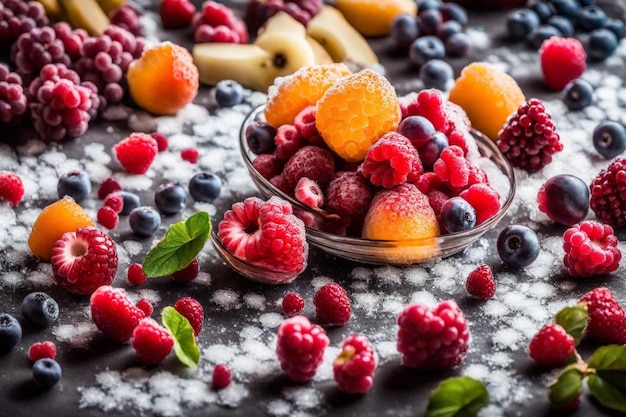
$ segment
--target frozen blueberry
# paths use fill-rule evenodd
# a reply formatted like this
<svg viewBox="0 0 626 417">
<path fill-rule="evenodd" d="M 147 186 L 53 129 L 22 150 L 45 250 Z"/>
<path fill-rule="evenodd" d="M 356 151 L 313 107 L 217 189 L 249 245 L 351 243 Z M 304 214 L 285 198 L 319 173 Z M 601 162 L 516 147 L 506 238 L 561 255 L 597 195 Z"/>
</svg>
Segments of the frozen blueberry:
<svg viewBox="0 0 626 417">
<path fill-rule="evenodd" d="M 454 74 L 451 65 L 446 61 L 439 59 L 432 59 L 425 62 L 419 69 L 419 76 L 423 83 L 425 88 L 434 88 L 442 91 L 446 91 L 452 82 Z"/>
<path fill-rule="evenodd" d="M 189 183 L 189 191 L 192 197 L 195 201 L 206 202 L 211 202 L 217 198 L 220 194 L 222 183 L 221 179 L 218 176 L 208 172 L 201 172 L 192 177 Z"/>
<path fill-rule="evenodd" d="M 526 40 L 531 33 L 540 26 L 540 19 L 534 11 L 526 8 L 516 9 L 512 11 L 507 15 L 506 24 L 508 36 L 513 41 L 519 41 Z"/>
<path fill-rule="evenodd" d="M 13 315 L 6 313 L 0 313 L 0 353 L 4 353 L 7 352 L 17 345 L 21 339 L 22 335 L 22 328 L 18 320 Z"/>
<path fill-rule="evenodd" d="M 138 237 L 148 237 L 153 235 L 158 229 L 161 223 L 161 218 L 157 210 L 148 206 L 141 206 L 132 210 L 129 216 L 129 226 Z"/>
<path fill-rule="evenodd" d="M 599 7 L 594 5 L 582 7 L 577 13 L 576 20 L 579 28 L 587 32 L 604 27 L 606 22 L 607 17 L 605 12 Z"/>
<path fill-rule="evenodd" d="M 458 22 L 453 20 L 450 20 L 443 23 L 440 28 L 438 35 L 438 37 L 444 41 L 450 36 L 456 33 L 459 33 L 463 31 L 463 27 Z"/>
<path fill-rule="evenodd" d="M 561 94 L 562 100 L 570 110 L 580 110 L 591 104 L 593 99 L 593 87 L 588 81 L 579 78 L 569 82 L 564 88 Z"/>
<path fill-rule="evenodd" d="M 169 215 L 177 214 L 183 210 L 186 203 L 187 193 L 184 187 L 179 182 L 167 182 L 162 184 L 155 190 L 154 201 L 157 208 L 161 213 Z"/>
<path fill-rule="evenodd" d="M 626 28 L 625 24 L 621 20 L 614 18 L 607 18 L 605 24 L 605 28 L 613 32 L 616 36 L 618 40 L 624 39 L 626 36 Z"/>
<path fill-rule="evenodd" d="M 409 49 L 409 58 L 411 62 L 417 66 L 420 66 L 430 59 L 443 59 L 445 55 L 445 47 L 442 41 L 435 36 L 424 36 L 415 40 L 411 45 Z"/>
<path fill-rule="evenodd" d="M 82 202 L 88 197 L 91 192 L 91 183 L 89 177 L 86 172 L 79 170 L 74 170 L 62 175 L 59 179 L 57 185 L 57 193 L 59 198 L 62 198 L 66 195 L 70 196 L 78 203 Z"/>
<path fill-rule="evenodd" d="M 471 48 L 471 41 L 468 35 L 464 32 L 460 32 L 451 35 L 445 39 L 444 45 L 445 45 L 446 54 L 451 57 L 462 57 L 467 55 Z"/>
<path fill-rule="evenodd" d="M 543 42 L 553 36 L 562 37 L 562 33 L 555 27 L 547 24 L 543 24 L 532 31 L 527 39 L 529 44 L 535 49 L 539 49 Z"/>
<path fill-rule="evenodd" d="M 524 225 L 511 225 L 504 228 L 500 233 L 497 240 L 497 250 L 500 257 L 503 262 L 509 265 L 517 267 L 524 267 L 530 265 L 538 257 L 540 248 L 538 236 L 535 231 Z"/>
<path fill-rule="evenodd" d="M 122 195 L 123 201 L 123 206 L 120 215 L 128 215 L 134 209 L 140 206 L 140 199 L 138 195 L 131 192 L 125 191 L 118 191 Z"/>
<path fill-rule="evenodd" d="M 425 170 L 432 171 L 434 162 L 439 158 L 441 153 L 449 144 L 447 136 L 443 132 L 437 131 L 434 136 L 418 149 L 419 155 Z"/>
<path fill-rule="evenodd" d="M 573 175 L 566 174 L 562 174 L 549 178 L 543 185 L 538 193 L 537 200 L 545 213 L 551 220 L 564 225 L 571 226 L 583 220 L 588 215 L 590 194 L 589 188 L 583 180 Z"/>
<path fill-rule="evenodd" d="M 62 371 L 60 365 L 54 359 L 46 358 L 38 359 L 33 365 L 32 370 L 33 381 L 34 380 L 36 384 L 44 388 L 49 388 L 58 383 L 62 376 Z"/>
<path fill-rule="evenodd" d="M 467 201 L 460 197 L 452 197 L 445 202 L 441 208 L 441 219 L 446 230 L 450 233 L 458 232 L 471 229 L 476 225 L 476 211 Z"/>
<path fill-rule="evenodd" d="M 594 5 L 596 4 L 596 1 L 594 0 L 578 0 L 578 2 L 580 5 L 582 7 Z"/>
<path fill-rule="evenodd" d="M 603 121 L 596 126 L 592 135 L 593 144 L 596 150 L 606 159 L 611 159 L 623 153 L 626 149 L 626 128 L 621 124 L 614 121 Z"/>
<path fill-rule="evenodd" d="M 441 13 L 444 21 L 456 21 L 462 25 L 462 26 L 466 26 L 468 22 L 468 16 L 467 12 L 463 7 L 458 4 L 451 2 L 453 3 L 444 3 L 441 9 Z"/>
<path fill-rule="evenodd" d="M 557 14 L 568 18 L 574 21 L 576 18 L 576 16 L 581 7 L 578 0 L 550 0 L 552 6 Z"/>
<path fill-rule="evenodd" d="M 556 28 L 560 32 L 563 37 L 570 37 L 574 35 L 575 28 L 572 21 L 562 16 L 556 15 L 548 18 L 547 24 Z"/>
<path fill-rule="evenodd" d="M 550 5 L 547 1 L 536 1 L 529 6 L 530 9 L 536 13 L 542 23 L 546 23 L 550 17 L 554 15 L 554 11 Z"/>
<path fill-rule="evenodd" d="M 590 32 L 588 42 L 587 54 L 592 60 L 603 61 L 614 53 L 618 46 L 618 40 L 616 35 L 611 30 L 604 28 L 597 29 Z"/>
<path fill-rule="evenodd" d="M 390 29 L 390 37 L 396 46 L 403 49 L 407 49 L 419 36 L 419 28 L 415 17 L 409 14 L 404 13 L 398 15 L 392 22 Z"/>
<path fill-rule="evenodd" d="M 21 308 L 23 316 L 32 323 L 39 326 L 48 326 L 55 321 L 56 321 L 59 315 L 59 307 L 57 302 L 49 295 L 43 292 L 34 292 L 29 294 L 23 299 Z"/>
<path fill-rule="evenodd" d="M 221 80 L 215 87 L 215 97 L 217 104 L 221 107 L 231 107 L 239 104 L 243 101 L 244 91 L 242 85 L 235 81 L 231 80 Z"/>
<path fill-rule="evenodd" d="M 416 0 L 418 10 L 422 11 L 431 10 L 441 10 L 443 3 L 439 0 L 418 0 L 417 2 Z"/>
<path fill-rule="evenodd" d="M 427 142 L 432 139 L 433 139 L 437 131 L 431 121 L 425 117 L 417 115 L 413 115 L 405 118 L 398 126 L 397 131 L 409 139 L 415 148 L 418 149 Z"/>
<path fill-rule="evenodd" d="M 245 136 L 247 144 L 250 150 L 257 155 L 267 153 L 271 153 L 275 148 L 275 144 L 274 139 L 276 135 L 276 129 L 272 126 L 265 122 L 256 121 L 250 124 L 246 129 Z"/>
<path fill-rule="evenodd" d="M 440 10 L 434 9 L 429 9 L 427 10 L 419 11 L 417 18 L 419 29 L 420 35 L 435 35 L 438 33 L 440 25 L 443 23 L 443 18 L 441 14 Z"/>
</svg>

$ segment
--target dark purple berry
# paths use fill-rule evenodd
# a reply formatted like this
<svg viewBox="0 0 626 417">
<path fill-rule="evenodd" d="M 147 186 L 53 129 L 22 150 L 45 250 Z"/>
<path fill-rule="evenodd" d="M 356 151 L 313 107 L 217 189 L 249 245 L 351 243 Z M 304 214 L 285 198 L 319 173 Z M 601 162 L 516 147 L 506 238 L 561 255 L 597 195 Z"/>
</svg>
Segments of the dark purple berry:
<svg viewBox="0 0 626 417">
<path fill-rule="evenodd" d="M 420 35 L 430 36 L 435 35 L 438 33 L 440 26 L 443 22 L 443 18 L 441 14 L 440 10 L 434 9 L 430 9 L 422 11 L 418 11 L 417 19 L 419 28 Z"/>
<path fill-rule="evenodd" d="M 252 123 L 246 128 L 245 135 L 246 141 L 250 151 L 257 155 L 274 152 L 275 147 L 274 139 L 276 135 L 276 129 L 272 126 L 265 122 L 261 122 L 257 121 Z"/>
<path fill-rule="evenodd" d="M 542 43 L 546 40 L 553 36 L 562 37 L 562 33 L 555 27 L 547 24 L 542 24 L 530 33 L 527 40 L 531 47 L 535 49 L 539 49 Z"/>
<path fill-rule="evenodd" d="M 420 66 L 430 59 L 443 59 L 445 56 L 445 46 L 441 40 L 435 36 L 424 36 L 415 40 L 411 45 L 409 49 L 409 58 L 412 63 L 417 66 Z"/>
<path fill-rule="evenodd" d="M 419 11 L 434 10 L 441 10 L 443 3 L 439 0 L 417 0 L 416 3 L 417 3 L 417 7 Z"/>
<path fill-rule="evenodd" d="M 605 28 L 613 32 L 616 36 L 618 40 L 626 38 L 626 28 L 625 24 L 621 20 L 614 18 L 607 18 L 605 24 Z"/>
<path fill-rule="evenodd" d="M 622 153 L 626 150 L 626 130 L 622 124 L 614 121 L 604 121 L 597 125 L 593 132 L 592 137 L 594 148 L 606 159 L 612 159 Z"/>
<path fill-rule="evenodd" d="M 140 206 L 140 199 L 138 195 L 131 192 L 125 191 L 118 191 L 122 195 L 123 201 L 123 205 L 120 215 L 128 215 L 131 211 Z"/>
<path fill-rule="evenodd" d="M 585 182 L 579 178 L 575 176 L 567 174 L 561 174 L 553 177 L 547 180 L 540 189 L 537 198 L 539 209 L 547 215 L 552 220 L 556 222 L 567 226 L 571 226 L 583 220 L 588 215 L 590 194 L 589 188 Z"/>
<path fill-rule="evenodd" d="M 460 197 L 452 197 L 444 203 L 441 209 L 441 220 L 446 230 L 450 233 L 459 232 L 471 229 L 476 225 L 476 211 L 467 201 Z"/>
<path fill-rule="evenodd" d="M 444 3 L 441 9 L 441 13 L 444 21 L 455 21 L 461 24 L 463 27 L 467 25 L 468 21 L 468 16 L 467 12 L 463 7 L 458 4 L 454 3 Z"/>
<path fill-rule="evenodd" d="M 572 21 L 562 16 L 556 15 L 549 18 L 547 22 L 548 26 L 552 26 L 560 32 L 563 37 L 570 37 L 574 35 L 575 28 Z"/>
<path fill-rule="evenodd" d="M 446 61 L 439 59 L 432 59 L 425 62 L 419 69 L 419 76 L 423 83 L 426 89 L 434 88 L 442 91 L 446 91 L 452 82 L 454 74 L 451 65 Z"/>
<path fill-rule="evenodd" d="M 218 176 L 208 172 L 201 172 L 192 177 L 189 183 L 189 190 L 190 194 L 195 201 L 206 202 L 211 202 L 219 197 L 221 189 L 222 183 L 221 179 Z"/>
<path fill-rule="evenodd" d="M 451 35 L 445 39 L 445 50 L 447 55 L 451 57 L 462 57 L 466 56 L 469 52 L 471 48 L 471 42 L 470 38 L 467 34 L 463 32 L 459 32 Z"/>
<path fill-rule="evenodd" d="M 447 136 L 442 132 L 437 131 L 433 138 L 428 141 L 419 148 L 418 147 L 418 152 L 424 168 L 427 171 L 432 171 L 434 163 L 439 157 L 441 153 L 449 144 Z"/>
<path fill-rule="evenodd" d="M 518 267 L 524 267 L 530 265 L 538 257 L 540 248 L 538 236 L 535 231 L 524 225 L 511 225 L 504 228 L 500 233 L 497 240 L 497 250 L 500 257 L 503 262 L 511 266 Z"/>
<path fill-rule="evenodd" d="M 578 0 L 550 0 L 552 6 L 557 14 L 568 18 L 574 21 L 576 18 L 576 16 L 581 7 Z"/>
<path fill-rule="evenodd" d="M 582 8 L 577 12 L 576 19 L 579 28 L 586 32 L 589 32 L 596 29 L 603 28 L 605 25 L 607 17 L 605 12 L 598 6 L 593 5 L 591 6 L 587 6 Z"/>
<path fill-rule="evenodd" d="M 397 129 L 397 131 L 409 139 L 415 148 L 418 149 L 427 142 L 432 139 L 433 139 L 437 131 L 431 121 L 425 117 L 421 116 L 407 116 L 400 124 Z"/>
<path fill-rule="evenodd" d="M 183 210 L 186 203 L 187 193 L 184 187 L 179 182 L 168 182 L 163 184 L 162 184 L 156 189 L 154 197 L 155 206 L 161 213 L 171 215 L 176 214 Z"/>
<path fill-rule="evenodd" d="M 91 192 L 91 183 L 88 175 L 86 172 L 78 170 L 73 170 L 60 177 L 57 186 L 57 192 L 59 199 L 63 198 L 66 195 L 70 196 L 78 203 L 82 202 L 88 197 Z"/>
<path fill-rule="evenodd" d="M 580 110 L 591 104 L 593 100 L 593 87 L 588 81 L 579 78 L 569 82 L 564 88 L 562 92 L 562 100 L 570 110 Z"/>
<path fill-rule="evenodd" d="M 21 309 L 24 317 L 37 326 L 48 326 L 58 318 L 59 314 L 59 307 L 56 301 L 46 293 L 42 292 L 35 292 L 27 295 L 23 300 Z"/>
<path fill-rule="evenodd" d="M 459 33 L 463 31 L 463 27 L 458 22 L 453 20 L 450 20 L 445 22 L 441 25 L 440 30 L 437 36 L 444 41 L 450 36 L 456 33 Z"/>
<path fill-rule="evenodd" d="M 231 107 L 242 103 L 244 95 L 244 91 L 242 85 L 235 81 L 229 80 L 223 80 L 218 82 L 216 86 L 214 91 L 217 104 L 221 107 Z"/>
<path fill-rule="evenodd" d="M 392 22 L 390 29 L 390 37 L 396 46 L 402 49 L 406 49 L 419 37 L 419 28 L 415 17 L 409 14 L 403 14 L 398 15 Z"/>
<path fill-rule="evenodd" d="M 611 30 L 604 28 L 597 29 L 590 32 L 588 42 L 587 54 L 590 59 L 598 61 L 603 61 L 614 53 L 618 46 L 618 40 L 616 35 Z"/>
<path fill-rule="evenodd" d="M 0 313 L 0 353 L 4 353 L 10 351 L 14 346 L 18 344 L 22 336 L 22 328 L 18 320 L 10 314 L 6 313 Z"/>
<path fill-rule="evenodd" d="M 554 11 L 548 2 L 540 0 L 533 3 L 528 8 L 536 13 L 539 18 L 541 23 L 546 23 L 550 17 L 554 15 Z"/>
<path fill-rule="evenodd" d="M 519 41 L 526 40 L 533 31 L 539 27 L 540 21 L 536 13 L 529 9 L 523 8 L 511 11 L 508 15 L 506 21 L 507 32 L 510 40 L 515 41 Z"/>
<path fill-rule="evenodd" d="M 131 211 L 128 218 L 130 227 L 137 236 L 142 237 L 148 237 L 153 235 L 158 229 L 161 223 L 161 218 L 158 212 L 154 208 L 147 206 L 140 206 Z"/>
<path fill-rule="evenodd" d="M 61 367 L 55 359 L 43 358 L 38 360 L 33 364 L 32 371 L 33 380 L 34 380 L 36 384 L 44 388 L 49 388 L 55 385 L 61 379 L 62 373 Z"/>
</svg>

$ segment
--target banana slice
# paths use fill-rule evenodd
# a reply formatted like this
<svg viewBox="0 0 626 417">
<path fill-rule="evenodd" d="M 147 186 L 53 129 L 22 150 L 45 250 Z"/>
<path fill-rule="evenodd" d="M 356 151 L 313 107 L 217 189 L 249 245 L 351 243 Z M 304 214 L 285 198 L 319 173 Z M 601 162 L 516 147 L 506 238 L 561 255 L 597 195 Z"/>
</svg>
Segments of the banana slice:
<svg viewBox="0 0 626 417">
<path fill-rule="evenodd" d="M 110 24 L 109 19 L 96 0 L 58 0 L 71 25 L 75 28 L 84 28 L 90 35 L 97 36 L 102 34 Z"/>
</svg>

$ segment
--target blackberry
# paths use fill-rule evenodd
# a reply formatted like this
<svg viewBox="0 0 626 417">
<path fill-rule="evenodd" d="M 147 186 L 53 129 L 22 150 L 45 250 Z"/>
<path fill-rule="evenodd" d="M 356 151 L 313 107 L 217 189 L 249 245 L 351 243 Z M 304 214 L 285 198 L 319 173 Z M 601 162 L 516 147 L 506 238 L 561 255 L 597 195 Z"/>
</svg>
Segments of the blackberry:
<svg viewBox="0 0 626 417">
<path fill-rule="evenodd" d="M 621 227 L 626 226 L 626 158 L 621 157 L 615 159 L 607 168 L 603 170 L 595 177 L 590 185 L 591 198 L 590 201 L 590 207 L 598 219 L 615 227 Z"/>
<path fill-rule="evenodd" d="M 12 45 L 18 39 L 21 34 L 32 32 L 35 28 L 46 26 L 50 23 L 41 3 L 35 1 L 27 2 L 20 0 L 3 0 L 0 4 L 0 50 Z"/>
<path fill-rule="evenodd" d="M 16 73 L 10 71 L 8 66 L 0 63 L 0 124 L 16 125 L 21 123 L 23 115 L 27 112 L 27 99 L 23 89 L 22 78 Z"/>
</svg>

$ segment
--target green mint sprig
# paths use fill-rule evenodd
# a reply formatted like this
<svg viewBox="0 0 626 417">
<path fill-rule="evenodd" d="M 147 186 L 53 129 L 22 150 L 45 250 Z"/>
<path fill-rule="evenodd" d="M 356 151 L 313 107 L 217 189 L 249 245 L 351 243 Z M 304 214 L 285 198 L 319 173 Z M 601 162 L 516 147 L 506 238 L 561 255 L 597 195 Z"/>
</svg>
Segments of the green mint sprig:
<svg viewBox="0 0 626 417">
<path fill-rule="evenodd" d="M 563 327 L 565 331 L 573 337 L 577 346 L 587 327 L 589 318 L 587 309 L 585 307 L 577 305 L 578 306 L 571 306 L 563 308 L 562 310 L 558 312 L 555 318 L 555 322 Z"/>
<path fill-rule="evenodd" d="M 168 275 L 183 269 L 188 266 L 203 248 L 210 234 L 211 226 L 209 214 L 205 212 L 197 212 L 185 220 L 171 225 L 162 239 L 147 253 L 142 266 L 143 273 L 150 278 Z"/>
<path fill-rule="evenodd" d="M 174 350 L 177 357 L 181 363 L 190 368 L 195 368 L 199 362 L 200 358 L 200 351 L 196 342 L 194 331 L 189 321 L 171 306 L 166 306 L 161 313 L 162 324 L 170 331 L 174 338 Z"/>
<path fill-rule="evenodd" d="M 447 379 L 440 383 L 438 387 L 431 393 L 425 414 L 425 417 L 474 417 L 481 409 L 489 404 L 489 394 L 483 383 L 470 377 L 464 376 Z"/>
</svg>

